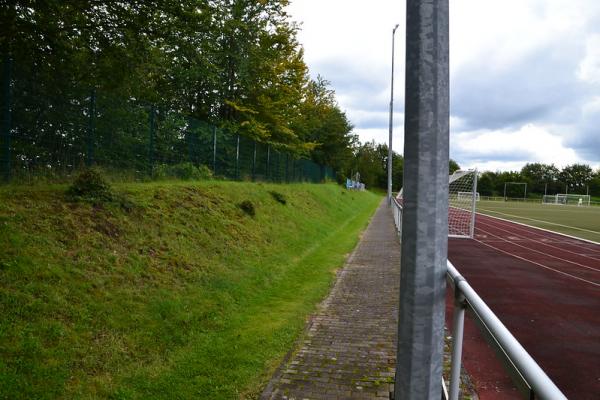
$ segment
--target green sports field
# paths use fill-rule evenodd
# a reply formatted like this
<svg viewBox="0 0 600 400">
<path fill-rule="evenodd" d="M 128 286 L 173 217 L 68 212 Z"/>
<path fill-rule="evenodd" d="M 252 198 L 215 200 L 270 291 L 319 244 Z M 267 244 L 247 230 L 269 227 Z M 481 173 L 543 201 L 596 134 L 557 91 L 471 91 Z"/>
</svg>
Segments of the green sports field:
<svg viewBox="0 0 600 400">
<path fill-rule="evenodd" d="M 496 201 L 483 200 L 477 203 L 477 212 L 488 215 L 510 220 L 545 229 L 570 235 L 594 241 L 600 243 L 600 206 L 594 206 L 584 207 L 560 205 L 550 205 L 530 202 Z"/>
</svg>

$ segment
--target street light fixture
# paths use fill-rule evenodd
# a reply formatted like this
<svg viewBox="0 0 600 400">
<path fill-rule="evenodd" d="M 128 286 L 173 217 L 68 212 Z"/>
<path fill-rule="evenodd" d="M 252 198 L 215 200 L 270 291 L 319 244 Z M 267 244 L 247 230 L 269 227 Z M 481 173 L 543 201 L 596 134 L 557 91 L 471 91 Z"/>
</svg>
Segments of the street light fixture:
<svg viewBox="0 0 600 400">
<path fill-rule="evenodd" d="M 392 145 L 393 121 L 393 109 L 394 87 L 394 61 L 395 39 L 395 33 L 400 24 L 396 24 L 392 32 L 392 57 L 391 80 L 391 95 L 390 99 L 389 122 L 389 134 L 388 157 L 388 188 L 387 192 L 388 198 L 388 203 L 392 202 L 391 201 L 392 195 L 392 160 L 393 156 Z"/>
</svg>

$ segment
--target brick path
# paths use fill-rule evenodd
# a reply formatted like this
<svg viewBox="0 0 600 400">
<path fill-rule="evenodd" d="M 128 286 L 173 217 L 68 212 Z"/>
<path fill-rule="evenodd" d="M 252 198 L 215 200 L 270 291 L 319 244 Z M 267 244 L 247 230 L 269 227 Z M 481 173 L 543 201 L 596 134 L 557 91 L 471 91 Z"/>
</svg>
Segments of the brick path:
<svg viewBox="0 0 600 400">
<path fill-rule="evenodd" d="M 358 245 L 339 274 L 335 285 L 327 299 L 322 303 L 317 315 L 312 318 L 307 334 L 294 353 L 282 364 L 263 393 L 260 399 L 389 399 L 389 393 L 393 383 L 396 353 L 399 283 L 400 247 L 395 231 L 391 210 L 383 201 Z"/>
</svg>

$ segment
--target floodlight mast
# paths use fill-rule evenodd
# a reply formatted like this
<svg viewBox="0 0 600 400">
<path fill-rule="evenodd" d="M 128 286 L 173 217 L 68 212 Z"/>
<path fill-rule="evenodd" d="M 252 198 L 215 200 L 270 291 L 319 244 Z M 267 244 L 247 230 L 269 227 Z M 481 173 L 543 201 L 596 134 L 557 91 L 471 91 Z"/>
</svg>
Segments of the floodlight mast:
<svg viewBox="0 0 600 400">
<path fill-rule="evenodd" d="M 401 267 L 398 337 L 398 352 L 394 390 L 394 399 L 401 400 L 440 399 L 442 390 L 442 364 L 444 333 L 444 319 L 448 241 L 449 135 L 449 0 L 407 0 L 406 29 L 405 132 L 404 202 L 403 207 Z"/>
<path fill-rule="evenodd" d="M 392 147 L 393 125 L 393 110 L 394 88 L 394 73 L 395 33 L 400 24 L 396 24 L 392 32 L 392 55 L 391 78 L 391 94 L 390 99 L 389 122 L 389 137 L 387 170 L 388 174 L 388 204 L 392 205 L 391 204 L 392 190 L 392 170 L 393 152 Z"/>
</svg>

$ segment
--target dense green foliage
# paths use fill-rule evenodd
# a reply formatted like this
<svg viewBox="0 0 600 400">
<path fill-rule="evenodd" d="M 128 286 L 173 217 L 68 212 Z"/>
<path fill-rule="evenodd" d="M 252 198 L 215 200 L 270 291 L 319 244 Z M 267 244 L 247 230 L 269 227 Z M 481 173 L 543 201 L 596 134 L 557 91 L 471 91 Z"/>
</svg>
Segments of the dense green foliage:
<svg viewBox="0 0 600 400">
<path fill-rule="evenodd" d="M 229 399 L 254 398 L 305 326 L 305 318 L 329 290 L 336 268 L 340 268 L 381 198 L 371 193 L 347 191 L 336 185 L 282 185 L 208 181 L 199 183 L 169 182 L 112 185 L 115 193 L 132 203 L 127 210 L 116 203 L 70 202 L 63 197 L 67 186 L 39 188 L 0 188 L 0 383 L 0 399 Z M 248 216 L 237 206 L 245 201 L 251 202 L 256 212 L 254 217 Z M 278 193 L 287 200 L 284 206 L 272 194 Z"/>
<path fill-rule="evenodd" d="M 551 164 L 535 163 L 528 163 L 519 171 L 497 172 L 486 171 L 480 175 L 478 183 L 478 192 L 485 196 L 499 196 L 504 195 L 504 186 L 506 182 L 520 182 L 527 183 L 528 196 L 540 196 L 544 194 L 570 193 L 577 194 L 589 194 L 593 196 L 600 196 L 600 170 L 594 171 L 586 164 L 575 164 L 566 166 L 561 170 Z M 507 189 L 506 197 L 523 197 L 524 190 L 522 186 L 509 185 Z"/>
<path fill-rule="evenodd" d="M 199 134 L 210 124 L 223 129 L 234 139 L 238 135 L 304 157 L 308 157 L 343 174 L 351 162 L 353 145 L 356 141 L 351 125 L 337 104 L 333 92 L 323 78 L 311 79 L 296 37 L 298 28 L 285 11 L 288 0 L 141 0 L 118 2 L 106 0 L 51 1 L 37 2 L 18 0 L 3 3 L 0 9 L 0 56 L 3 60 L 12 59 L 12 162 L 19 171 L 43 168 L 76 168 L 83 163 L 138 170 L 150 174 L 154 164 L 169 164 L 208 158 L 212 136 Z"/>
</svg>

